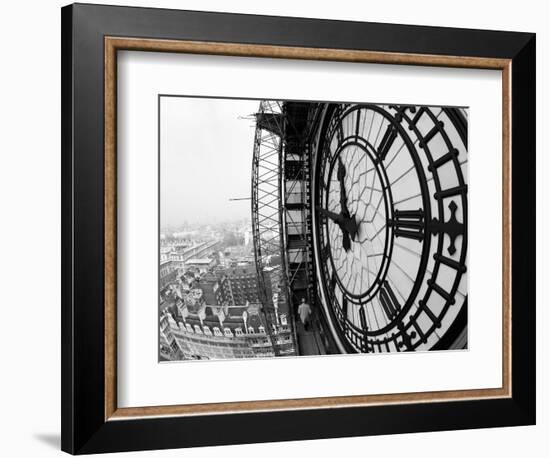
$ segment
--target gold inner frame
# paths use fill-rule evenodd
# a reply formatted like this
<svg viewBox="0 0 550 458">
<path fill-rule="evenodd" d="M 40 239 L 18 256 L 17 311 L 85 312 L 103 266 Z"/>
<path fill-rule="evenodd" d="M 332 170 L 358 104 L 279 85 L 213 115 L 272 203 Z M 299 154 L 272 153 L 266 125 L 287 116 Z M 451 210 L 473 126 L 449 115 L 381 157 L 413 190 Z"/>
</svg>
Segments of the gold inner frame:
<svg viewBox="0 0 550 458">
<path fill-rule="evenodd" d="M 104 37 L 104 103 L 104 166 L 105 264 L 104 268 L 105 308 L 105 357 L 104 404 L 105 420 L 132 419 L 155 416 L 179 416 L 255 412 L 263 411 L 313 409 L 391 404 L 470 400 L 512 397 L 511 347 L 512 343 L 511 326 L 511 136 L 511 60 L 490 58 L 392 53 L 367 51 L 277 46 L 114 37 Z M 502 227 L 503 234 L 502 255 L 502 311 L 503 315 L 502 338 L 502 388 L 421 392 L 396 394 L 361 395 L 273 400 L 117 408 L 117 315 L 116 311 L 117 183 L 117 118 L 117 50 L 255 57 L 391 64 L 487 69 L 500 70 L 502 74 Z"/>
</svg>

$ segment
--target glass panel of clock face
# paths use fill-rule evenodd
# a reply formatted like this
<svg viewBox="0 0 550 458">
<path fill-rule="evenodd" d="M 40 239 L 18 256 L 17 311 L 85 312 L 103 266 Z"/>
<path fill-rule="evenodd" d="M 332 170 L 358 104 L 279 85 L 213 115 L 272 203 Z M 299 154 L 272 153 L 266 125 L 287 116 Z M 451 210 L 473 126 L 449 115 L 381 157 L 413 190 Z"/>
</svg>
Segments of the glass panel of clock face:
<svg viewBox="0 0 550 458">
<path fill-rule="evenodd" d="M 468 242 L 468 108 L 459 107 L 183 97 L 173 95 L 159 98 L 160 227 L 159 278 L 159 361 L 298 356 L 352 353 L 374 353 L 466 349 L 468 345 Z"/>
<path fill-rule="evenodd" d="M 323 304 L 337 343 L 344 352 L 389 352 L 460 348 L 467 347 L 467 110 L 462 108 L 360 104 L 331 104 L 326 107 L 314 150 L 314 208 L 317 272 L 319 280 L 317 292 Z"/>
</svg>

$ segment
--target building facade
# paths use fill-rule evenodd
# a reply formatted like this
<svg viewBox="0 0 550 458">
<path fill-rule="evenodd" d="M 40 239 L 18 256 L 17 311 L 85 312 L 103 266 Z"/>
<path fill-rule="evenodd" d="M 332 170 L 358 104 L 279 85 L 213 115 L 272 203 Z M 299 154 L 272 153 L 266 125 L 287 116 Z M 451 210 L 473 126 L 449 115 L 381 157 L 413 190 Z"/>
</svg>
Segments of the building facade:
<svg viewBox="0 0 550 458">
<path fill-rule="evenodd" d="M 206 302 L 201 290 L 194 290 L 182 300 L 173 296 L 167 300 L 171 303 L 164 307 L 160 317 L 160 329 L 161 333 L 160 350 L 161 358 L 171 360 L 202 359 L 224 359 L 257 358 L 280 356 L 291 356 L 296 354 L 290 326 L 283 320 L 269 332 L 264 316 L 260 311 L 261 307 L 258 303 L 241 306 L 215 306 Z"/>
<path fill-rule="evenodd" d="M 159 289 L 161 293 L 167 286 L 176 281 L 178 272 L 172 261 L 168 259 L 166 259 L 160 263 L 159 276 Z"/>
</svg>

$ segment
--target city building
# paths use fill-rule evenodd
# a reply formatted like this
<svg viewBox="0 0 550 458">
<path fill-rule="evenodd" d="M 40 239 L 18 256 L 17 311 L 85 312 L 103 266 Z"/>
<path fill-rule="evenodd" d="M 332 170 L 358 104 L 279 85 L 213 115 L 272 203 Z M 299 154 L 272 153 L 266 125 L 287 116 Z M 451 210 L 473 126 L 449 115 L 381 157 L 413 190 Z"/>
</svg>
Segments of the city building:
<svg viewBox="0 0 550 458">
<path fill-rule="evenodd" d="M 195 286 L 201 289 L 206 303 L 211 305 L 220 306 L 233 306 L 234 302 L 230 282 L 222 270 L 221 275 L 219 271 L 218 275 L 208 272 L 201 276 L 200 279 L 195 282 Z"/>
<path fill-rule="evenodd" d="M 259 294 L 257 276 L 256 270 L 254 264 L 247 264 L 228 268 L 224 271 L 230 283 L 234 303 L 238 305 L 242 305 L 248 302 L 251 303 L 260 303 L 261 299 Z"/>
<path fill-rule="evenodd" d="M 219 239 L 196 242 L 191 238 L 181 242 L 173 239 L 161 241 L 161 275 L 159 360 L 163 360 L 244 358 L 296 355 L 297 351 L 291 317 L 288 312 L 286 293 L 281 289 L 282 279 L 282 269 L 278 263 L 270 263 L 264 269 L 266 290 L 264 295 L 260 292 L 252 242 L 245 239 L 252 234 L 249 228 L 241 225 L 220 230 Z M 229 239 L 238 241 L 228 244 Z"/>
<path fill-rule="evenodd" d="M 215 266 L 216 262 L 213 258 L 192 258 L 185 262 L 184 267 L 187 268 L 196 268 L 201 273 L 205 273 Z"/>
<path fill-rule="evenodd" d="M 199 259 L 211 256 L 220 245 L 220 241 L 218 240 L 198 241 L 194 243 L 188 240 L 183 241 L 177 240 L 161 240 L 160 255 L 160 261 L 161 263 L 167 260 L 172 261 L 172 265 L 174 269 L 178 270 L 179 276 L 183 273 L 189 261 L 199 258 Z"/>
<path fill-rule="evenodd" d="M 167 286 L 175 281 L 176 281 L 178 273 L 172 261 L 168 259 L 160 262 L 159 277 L 159 291 L 162 293 Z"/>
<path fill-rule="evenodd" d="M 217 308 L 211 314 L 207 314 L 208 305 L 204 304 L 193 312 L 184 302 L 177 305 L 178 313 L 174 312 L 174 307 L 167 307 L 160 317 L 160 328 L 161 332 L 160 353 L 163 358 L 170 359 L 221 359 L 273 357 L 277 354 L 283 356 L 288 356 L 296 354 L 293 343 L 290 327 L 286 325 L 279 326 L 269 334 L 266 329 L 267 324 L 261 313 L 258 304 L 248 304 L 242 307 L 232 307 L 227 315 L 223 308 Z"/>
</svg>

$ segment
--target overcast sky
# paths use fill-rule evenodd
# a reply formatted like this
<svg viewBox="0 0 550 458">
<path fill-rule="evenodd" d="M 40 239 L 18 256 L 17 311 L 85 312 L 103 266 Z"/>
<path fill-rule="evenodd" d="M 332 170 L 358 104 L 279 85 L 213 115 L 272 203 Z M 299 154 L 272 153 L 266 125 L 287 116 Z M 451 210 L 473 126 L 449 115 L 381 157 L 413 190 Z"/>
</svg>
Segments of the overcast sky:
<svg viewBox="0 0 550 458">
<path fill-rule="evenodd" d="M 238 118 L 257 112 L 259 101 L 176 97 L 161 97 L 160 124 L 160 192 L 161 228 L 178 226 L 185 221 L 192 223 L 207 223 L 239 219 L 250 216 L 250 200 L 229 202 L 228 198 L 250 197 L 251 187 L 251 170 L 254 134 L 254 120 Z"/>
</svg>

